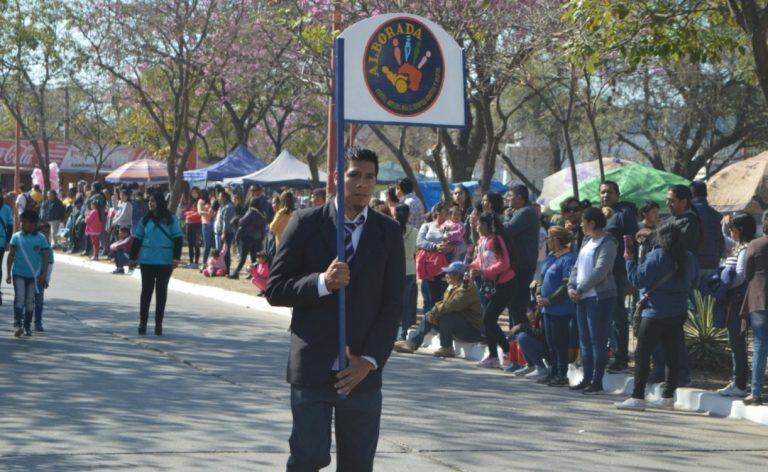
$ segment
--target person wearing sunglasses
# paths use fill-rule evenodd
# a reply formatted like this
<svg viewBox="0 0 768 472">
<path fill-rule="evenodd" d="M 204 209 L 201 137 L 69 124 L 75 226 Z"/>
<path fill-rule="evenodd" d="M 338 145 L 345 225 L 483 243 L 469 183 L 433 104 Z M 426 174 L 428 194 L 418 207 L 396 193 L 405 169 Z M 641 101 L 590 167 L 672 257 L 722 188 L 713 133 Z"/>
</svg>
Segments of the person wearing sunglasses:
<svg viewBox="0 0 768 472">
<path fill-rule="evenodd" d="M 563 226 L 571 235 L 571 240 L 570 249 L 574 254 L 578 254 L 584 238 L 584 234 L 580 224 L 581 220 L 582 206 L 578 199 L 574 197 L 569 197 L 562 201 L 560 207 L 563 220 Z"/>
</svg>

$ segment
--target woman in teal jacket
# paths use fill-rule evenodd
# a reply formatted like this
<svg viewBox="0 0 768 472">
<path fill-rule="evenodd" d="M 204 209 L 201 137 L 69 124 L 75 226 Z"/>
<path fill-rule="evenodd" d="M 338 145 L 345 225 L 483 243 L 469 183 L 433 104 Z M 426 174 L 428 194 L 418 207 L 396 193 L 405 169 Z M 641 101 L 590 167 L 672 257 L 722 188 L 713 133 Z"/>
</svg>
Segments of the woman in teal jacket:
<svg viewBox="0 0 768 472">
<path fill-rule="evenodd" d="M 9 245 L 10 239 L 13 233 L 13 229 L 14 221 L 11 206 L 7 204 L 0 197 L 0 280 L 2 280 L 2 262 L 6 249 Z M 2 306 L 2 293 L 0 293 L 0 306 Z M 3 195 L 2 189 L 0 189 L 0 196 Z"/>
<path fill-rule="evenodd" d="M 167 289 L 172 270 L 177 267 L 180 261 L 183 239 L 178 219 L 168 211 L 167 204 L 161 193 L 150 194 L 148 205 L 149 212 L 141 219 L 135 230 L 134 238 L 130 253 L 129 267 L 134 268 L 137 262 L 140 266 L 142 282 L 140 302 L 140 317 L 138 331 L 140 335 L 146 334 L 149 308 L 153 292 L 157 295 L 155 310 L 155 335 L 162 335 L 162 326 L 167 296 Z"/>
</svg>

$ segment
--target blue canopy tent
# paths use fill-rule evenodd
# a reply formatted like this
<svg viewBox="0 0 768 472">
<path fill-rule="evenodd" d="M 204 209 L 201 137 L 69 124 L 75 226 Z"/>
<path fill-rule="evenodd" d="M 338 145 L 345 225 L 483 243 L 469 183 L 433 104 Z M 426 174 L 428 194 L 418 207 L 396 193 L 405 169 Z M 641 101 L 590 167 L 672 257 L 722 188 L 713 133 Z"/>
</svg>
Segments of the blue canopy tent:
<svg viewBox="0 0 768 472">
<path fill-rule="evenodd" d="M 206 181 L 221 181 L 227 178 L 240 176 L 252 173 L 265 168 L 267 164 L 255 156 L 243 145 L 239 145 L 222 160 L 210 166 L 204 168 L 185 171 L 183 175 L 184 180 L 189 182 Z"/>
<path fill-rule="evenodd" d="M 429 209 L 440 200 L 442 193 L 439 181 L 420 181 L 418 184 L 424 198 L 427 209 Z M 460 183 L 467 188 L 471 196 L 472 196 L 479 185 L 479 181 L 465 181 L 467 182 L 451 183 L 448 184 L 451 189 L 455 188 Z M 510 189 L 499 181 L 493 180 L 490 182 L 491 191 L 501 193 Z"/>
<path fill-rule="evenodd" d="M 283 150 L 277 158 L 266 167 L 256 172 L 246 175 L 241 175 L 237 177 L 225 179 L 225 183 L 236 185 L 250 185 L 259 184 L 265 186 L 299 188 L 312 188 L 311 174 L 309 166 L 292 155 L 287 150 Z M 319 183 L 324 185 L 327 180 L 327 173 L 318 170 L 319 176 Z"/>
</svg>

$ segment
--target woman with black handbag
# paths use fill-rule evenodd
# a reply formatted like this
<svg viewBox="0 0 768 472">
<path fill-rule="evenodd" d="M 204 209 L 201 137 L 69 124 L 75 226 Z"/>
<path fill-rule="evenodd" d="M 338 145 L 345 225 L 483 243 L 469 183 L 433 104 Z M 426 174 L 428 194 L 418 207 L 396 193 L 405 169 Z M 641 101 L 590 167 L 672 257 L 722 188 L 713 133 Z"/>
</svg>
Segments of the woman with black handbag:
<svg viewBox="0 0 768 472">
<path fill-rule="evenodd" d="M 498 318 L 509 303 L 513 295 L 513 280 L 515 276 L 513 255 L 515 251 L 510 238 L 504 229 L 503 225 L 498 216 L 487 211 L 480 216 L 478 226 L 480 237 L 474 261 L 468 267 L 479 272 L 482 278 L 481 291 L 481 298 L 485 297 L 488 301 L 483 304 L 483 322 L 488 350 L 488 355 L 477 364 L 480 368 L 505 368 L 508 364 L 509 342 L 498 324 Z M 500 366 L 498 355 L 498 346 L 505 354 Z"/>
<path fill-rule="evenodd" d="M 180 262 L 181 253 L 183 244 L 183 238 L 178 218 L 170 212 L 162 195 L 158 193 L 154 193 L 149 196 L 148 203 L 149 211 L 140 221 L 135 230 L 135 234 L 130 253 L 129 267 L 133 269 L 138 262 L 140 266 L 142 283 L 140 302 L 140 314 L 138 334 L 142 335 L 146 334 L 149 308 L 153 293 L 156 293 L 155 316 L 155 335 L 162 335 L 164 314 L 167 297 L 167 288 L 173 269 L 177 267 Z"/>
<path fill-rule="evenodd" d="M 749 372 L 747 350 L 746 333 L 741 331 L 741 322 L 740 311 L 746 289 L 746 250 L 750 241 L 754 238 L 756 231 L 756 223 L 753 217 L 748 214 L 740 213 L 732 218 L 726 218 L 723 230 L 727 248 L 729 252 L 720 279 L 731 283 L 726 295 L 726 320 L 725 324 L 728 334 L 728 340 L 732 355 L 732 381 L 725 387 L 716 391 L 722 396 L 747 397 L 747 380 Z"/>
<path fill-rule="evenodd" d="M 650 369 L 650 359 L 652 351 L 659 342 L 664 346 L 667 371 L 666 380 L 661 399 L 655 400 L 650 404 L 657 408 L 674 409 L 674 396 L 678 381 L 681 338 L 683 337 L 683 326 L 687 318 L 688 296 L 699 278 L 697 258 L 686 249 L 681 230 L 673 223 L 666 223 L 658 231 L 657 240 L 658 246 L 650 252 L 642 263 L 637 263 L 633 245 L 625 245 L 624 256 L 630 283 L 639 289 L 641 297 L 639 304 L 642 318 L 639 325 L 635 355 L 634 389 L 631 397 L 625 401 L 615 403 L 616 408 L 630 410 L 644 410 L 646 405 L 645 391 Z"/>
</svg>

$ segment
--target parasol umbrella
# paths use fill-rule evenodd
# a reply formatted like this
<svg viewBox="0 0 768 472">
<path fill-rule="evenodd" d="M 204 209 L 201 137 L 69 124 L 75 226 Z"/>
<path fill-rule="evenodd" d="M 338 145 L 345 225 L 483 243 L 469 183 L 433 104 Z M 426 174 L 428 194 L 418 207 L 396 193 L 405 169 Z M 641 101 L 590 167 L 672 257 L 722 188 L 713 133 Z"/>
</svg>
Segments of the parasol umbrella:
<svg viewBox="0 0 768 472">
<path fill-rule="evenodd" d="M 648 201 L 656 202 L 662 208 L 666 208 L 666 197 L 669 187 L 673 185 L 690 185 L 690 181 L 681 176 L 638 164 L 628 163 L 624 165 L 605 172 L 605 179 L 618 183 L 621 193 L 621 200 L 631 202 L 638 206 Z M 597 175 L 579 184 L 579 195 L 593 202 L 594 206 L 599 206 L 599 189 L 601 181 L 600 176 Z M 561 202 L 573 194 L 569 188 L 563 187 L 564 192 L 550 201 L 548 206 L 552 211 L 559 212 Z"/>
<path fill-rule="evenodd" d="M 165 163 L 150 159 L 140 159 L 133 161 L 127 162 L 106 176 L 105 181 L 111 183 L 132 183 L 161 184 L 169 182 L 167 169 Z"/>
<path fill-rule="evenodd" d="M 550 175 L 544 179 L 541 194 L 536 202 L 544 206 L 548 205 L 550 201 L 558 196 L 566 189 L 572 189 L 572 180 L 570 167 L 567 167 L 557 172 Z M 597 159 L 595 160 L 578 163 L 576 167 L 577 181 L 582 182 L 594 176 L 599 176 L 599 164 Z M 617 158 L 607 157 L 602 159 L 605 172 L 631 163 L 630 161 L 624 161 Z"/>
<path fill-rule="evenodd" d="M 756 156 L 737 162 L 726 167 L 709 178 L 707 185 L 708 201 L 711 206 L 722 212 L 730 212 L 741 211 L 753 214 L 760 214 L 765 207 L 765 203 L 768 199 L 768 182 L 766 182 L 766 172 L 768 172 L 768 152 L 764 152 Z"/>
</svg>

